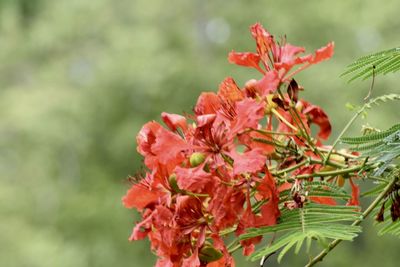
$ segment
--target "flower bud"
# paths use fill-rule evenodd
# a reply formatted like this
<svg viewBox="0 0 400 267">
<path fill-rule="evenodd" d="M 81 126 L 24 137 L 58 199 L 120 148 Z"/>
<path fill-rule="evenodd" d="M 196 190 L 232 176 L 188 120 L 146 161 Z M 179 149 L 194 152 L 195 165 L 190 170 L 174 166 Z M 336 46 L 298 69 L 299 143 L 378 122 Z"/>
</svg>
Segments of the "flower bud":
<svg viewBox="0 0 400 267">
<path fill-rule="evenodd" d="M 221 251 L 215 248 L 210 244 L 205 244 L 201 249 L 199 254 L 199 258 L 202 262 L 207 263 L 208 263 L 219 260 L 223 255 Z"/>
<path fill-rule="evenodd" d="M 203 153 L 199 152 L 197 152 L 193 153 L 190 157 L 190 163 L 191 167 L 196 167 L 203 163 L 205 160 L 205 155 Z"/>
</svg>

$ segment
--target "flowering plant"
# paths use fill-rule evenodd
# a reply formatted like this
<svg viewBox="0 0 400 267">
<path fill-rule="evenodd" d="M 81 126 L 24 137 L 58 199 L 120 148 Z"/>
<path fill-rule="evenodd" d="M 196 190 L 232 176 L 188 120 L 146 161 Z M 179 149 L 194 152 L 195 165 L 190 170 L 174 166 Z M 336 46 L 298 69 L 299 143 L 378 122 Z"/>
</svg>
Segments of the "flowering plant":
<svg viewBox="0 0 400 267">
<path fill-rule="evenodd" d="M 241 89 L 231 77 L 226 78 L 219 86 L 218 92 L 203 92 L 199 97 L 192 115 L 183 116 L 164 112 L 161 116 L 165 126 L 153 121 L 144 125 L 137 136 L 138 152 L 143 156 L 147 171 L 130 179 L 133 183 L 122 200 L 125 207 L 134 208 L 141 213 L 142 220 L 135 225 L 129 240 L 150 239 L 152 249 L 158 258 L 156 266 L 197 266 L 236 266 L 231 254 L 239 249 L 253 260 L 261 259 L 263 263 L 268 256 L 281 249 L 278 260 L 293 246 L 298 253 L 304 241 L 308 244 L 315 239 L 326 248 L 320 254 L 309 261 L 308 266 L 314 265 L 342 240 L 352 240 L 361 230 L 359 226 L 362 220 L 372 212 L 376 212 L 378 221 L 383 221 L 389 206 L 392 219 L 388 227 L 395 225 L 399 231 L 400 204 L 398 176 L 398 168 L 373 149 L 385 143 L 382 138 L 399 138 L 399 127 L 392 128 L 387 131 L 354 138 L 341 138 L 354 119 L 372 105 L 381 101 L 400 99 L 399 95 L 390 95 L 372 100 L 358 109 L 356 115 L 331 146 L 322 144 L 331 135 L 331 123 L 323 109 L 299 97 L 302 88 L 293 77 L 299 72 L 332 57 L 335 43 L 330 43 L 311 54 L 302 56 L 306 49 L 287 43 L 284 38 L 278 41 L 258 23 L 250 27 L 251 33 L 256 42 L 256 52 L 230 52 L 228 58 L 229 62 L 258 70 L 262 75 L 260 79 L 249 79 Z M 371 205 L 362 213 L 359 200 L 360 190 L 357 184 L 363 176 L 374 179 L 380 183 L 369 195 L 378 195 Z M 350 150 L 335 150 L 339 140 L 357 147 Z M 264 237 L 270 242 L 256 251 L 255 247 Z M 368 157 L 358 151 L 361 145 L 369 152 Z M 312 131 L 311 125 L 319 126 L 317 132 Z M 332 243 L 327 244 L 326 239 L 333 239 Z M 381 209 L 376 211 L 379 204 Z"/>
</svg>

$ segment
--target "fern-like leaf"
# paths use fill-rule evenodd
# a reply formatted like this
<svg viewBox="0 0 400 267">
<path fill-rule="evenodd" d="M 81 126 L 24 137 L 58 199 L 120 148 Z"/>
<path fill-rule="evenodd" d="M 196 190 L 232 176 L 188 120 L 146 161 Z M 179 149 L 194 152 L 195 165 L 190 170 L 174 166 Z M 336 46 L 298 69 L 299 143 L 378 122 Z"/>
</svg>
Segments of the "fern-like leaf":
<svg viewBox="0 0 400 267">
<path fill-rule="evenodd" d="M 344 137 L 340 139 L 343 143 L 355 145 L 365 144 L 366 143 L 376 141 L 381 141 L 388 136 L 393 133 L 400 129 L 400 124 L 396 124 L 387 130 L 380 132 L 370 134 L 362 136 L 356 137 Z"/>
<path fill-rule="evenodd" d="M 398 220 L 394 222 L 390 220 L 387 220 L 381 224 L 380 227 L 381 227 L 379 231 L 378 230 L 378 235 L 383 236 L 381 235 L 390 234 L 400 238 L 400 220 Z"/>
<path fill-rule="evenodd" d="M 398 47 L 383 51 L 382 51 L 369 55 L 361 57 L 351 64 L 347 66 L 347 70 L 340 76 L 352 75 L 348 82 L 358 79 L 364 80 L 374 75 L 384 74 L 396 72 L 400 70 L 400 47 Z"/>
<path fill-rule="evenodd" d="M 330 183 L 325 181 L 304 181 L 302 185 L 305 192 L 306 192 L 308 197 L 329 197 L 339 199 L 347 200 L 352 197 L 342 188 L 338 186 L 334 183 Z M 290 199 L 291 196 L 290 189 L 284 190 L 280 193 L 280 202 L 284 202 Z"/>
<path fill-rule="evenodd" d="M 377 133 L 362 136 L 354 137 L 346 137 L 341 139 L 342 142 L 353 145 L 352 150 L 362 152 L 361 157 L 369 157 L 373 161 L 381 163 L 380 167 L 376 170 L 373 175 L 380 176 L 387 168 L 391 164 L 397 159 L 400 158 L 400 124 L 396 124 L 387 130 Z"/>
<path fill-rule="evenodd" d="M 382 103 L 387 103 L 385 102 L 391 101 L 400 100 L 400 95 L 398 94 L 389 94 L 380 96 L 377 97 L 372 99 L 365 104 L 362 109 L 364 110 L 367 109 L 371 109 L 373 105 L 378 105 Z"/>
<path fill-rule="evenodd" d="M 303 184 L 304 188 L 307 192 L 308 197 L 309 196 L 316 197 L 326 197 L 337 198 L 346 200 L 351 198 L 351 196 L 342 188 L 338 186 L 334 183 L 331 183 L 323 181 L 312 181 L 310 182 L 304 182 Z"/>
<path fill-rule="evenodd" d="M 309 245 L 312 240 L 317 240 L 324 245 L 326 239 L 333 239 L 352 240 L 360 231 L 360 227 L 343 224 L 343 222 L 355 221 L 360 218 L 361 214 L 356 209 L 356 207 L 340 206 L 331 206 L 313 203 L 307 203 L 301 208 L 290 210 L 284 210 L 281 215 L 279 223 L 273 226 L 249 229 L 246 233 L 240 236 L 241 240 L 272 233 L 283 234 L 274 241 L 273 245 L 262 248 L 254 253 L 250 258 L 252 260 L 257 260 L 277 250 L 282 249 L 278 257 L 278 262 L 291 248 L 295 247 L 295 253 L 298 253 L 304 242 Z"/>
</svg>

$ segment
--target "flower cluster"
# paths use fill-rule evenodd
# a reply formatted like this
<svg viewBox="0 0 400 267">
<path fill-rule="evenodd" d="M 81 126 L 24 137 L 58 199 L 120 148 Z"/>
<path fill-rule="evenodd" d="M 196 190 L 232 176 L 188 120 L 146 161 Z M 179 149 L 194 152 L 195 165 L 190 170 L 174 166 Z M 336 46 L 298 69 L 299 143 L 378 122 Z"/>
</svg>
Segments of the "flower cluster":
<svg viewBox="0 0 400 267">
<path fill-rule="evenodd" d="M 283 39 L 280 43 L 259 24 L 251 26 L 251 33 L 257 44 L 256 53 L 240 53 L 232 51 L 228 58 L 231 63 L 257 69 L 263 77 L 250 80 L 241 89 L 232 78 L 227 78 L 220 84 L 218 92 L 205 92 L 201 94 L 194 108 L 194 114 L 186 117 L 177 114 L 161 113 L 165 127 L 153 121 L 144 125 L 137 136 L 138 152 L 143 156 L 147 170 L 141 179 L 137 179 L 123 198 L 123 205 L 128 208 L 134 208 L 141 213 L 142 219 L 134 228 L 129 240 L 139 240 L 147 237 L 151 243 L 151 248 L 158 256 L 157 266 L 235 266 L 231 253 L 236 246 L 225 245 L 224 237 L 232 234 L 239 236 L 249 228 L 273 225 L 278 222 L 281 208 L 294 209 L 302 206 L 306 200 L 335 205 L 334 199 L 320 197 L 309 198 L 301 192 L 301 179 L 279 179 L 279 173 L 288 172 L 294 177 L 306 176 L 321 169 L 324 149 L 321 140 L 329 138 L 331 130 L 329 119 L 321 108 L 299 98 L 298 93 L 302 89 L 292 77 L 309 66 L 330 58 L 333 54 L 333 42 L 309 55 L 301 56 L 305 48 L 290 45 Z M 255 245 L 261 241 L 261 237 L 239 241 L 245 255 L 250 255 L 254 250 Z M 280 191 L 292 188 L 293 199 L 280 204 Z M 319 126 L 316 136 L 312 137 L 311 124 Z M 305 158 L 310 159 L 306 165 L 298 164 Z M 358 202 L 355 196 L 350 205 Z M 311 175 L 306 179 L 313 179 Z"/>
</svg>

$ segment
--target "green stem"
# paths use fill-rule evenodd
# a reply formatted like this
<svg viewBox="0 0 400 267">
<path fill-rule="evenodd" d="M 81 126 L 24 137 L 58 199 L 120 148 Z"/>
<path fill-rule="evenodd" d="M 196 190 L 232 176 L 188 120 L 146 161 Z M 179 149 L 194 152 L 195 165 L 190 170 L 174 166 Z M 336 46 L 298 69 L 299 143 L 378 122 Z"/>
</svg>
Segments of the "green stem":
<svg viewBox="0 0 400 267">
<path fill-rule="evenodd" d="M 253 131 L 257 132 L 266 136 L 275 135 L 280 135 L 293 136 L 297 135 L 296 133 L 284 132 L 280 132 L 267 130 L 259 129 L 253 129 L 251 128 L 246 130 L 242 133 L 245 133 Z"/>
<path fill-rule="evenodd" d="M 324 159 L 324 157 L 322 153 L 316 149 L 316 147 L 307 131 L 307 129 L 300 116 L 300 115 L 295 107 L 295 103 L 289 97 L 289 107 L 290 107 L 289 111 L 294 121 L 299 128 L 300 129 L 300 133 L 305 137 L 312 151 L 323 159 Z M 278 87 L 278 92 L 282 99 L 283 100 L 285 99 L 280 87 Z"/>
<path fill-rule="evenodd" d="M 375 168 L 379 166 L 378 164 L 368 165 L 364 164 L 360 164 L 362 165 L 358 165 L 342 169 L 335 170 L 331 171 L 315 172 L 310 174 L 303 174 L 295 176 L 291 179 L 295 180 L 296 179 L 306 179 L 312 177 L 321 177 L 334 176 L 343 174 L 347 174 L 352 172 L 359 171 L 365 168 L 366 169 L 371 169 Z"/>
<path fill-rule="evenodd" d="M 334 150 L 322 148 L 323 147 L 317 147 L 318 150 L 322 152 L 328 153 L 330 150 L 332 155 L 333 154 L 334 154 L 345 157 L 347 159 L 357 159 L 360 157 L 358 156 L 347 153 Z"/>
<path fill-rule="evenodd" d="M 290 172 L 297 169 L 302 166 L 308 164 L 306 163 L 310 163 L 310 161 L 308 160 L 304 160 L 306 161 L 303 161 L 299 163 L 284 169 L 282 169 L 278 171 L 271 173 L 271 174 L 275 176 L 280 176 L 278 175 L 284 174 L 288 172 Z"/>
<path fill-rule="evenodd" d="M 310 158 L 310 163 L 313 164 L 319 164 L 323 165 L 325 163 L 325 165 L 327 165 L 338 168 L 348 168 L 349 166 L 344 164 L 338 163 L 340 162 L 330 161 L 330 160 L 326 162 L 326 163 L 322 160 L 317 160 Z"/>
<path fill-rule="evenodd" d="M 339 163 L 333 161 L 330 161 L 326 162 L 326 166 L 327 165 L 338 168 L 342 168 L 338 170 L 327 171 L 321 172 L 316 172 L 312 174 L 308 174 L 300 175 L 296 176 L 295 179 L 300 179 L 307 178 L 311 176 L 313 177 L 318 176 L 335 176 L 339 174 L 344 174 L 359 170 L 365 167 L 365 163 L 363 164 L 350 167 L 347 165 Z M 325 161 L 321 160 L 318 160 L 310 158 L 307 158 L 307 159 L 299 163 L 294 165 L 271 173 L 273 176 L 279 176 L 286 173 L 293 171 L 307 164 L 319 164 L 323 165 Z"/>
<path fill-rule="evenodd" d="M 395 183 L 396 183 L 398 178 L 394 177 L 392 180 L 378 196 L 369 206 L 362 214 L 361 218 L 357 220 L 352 223 L 352 226 L 358 226 L 374 209 L 386 196 L 390 191 Z M 336 239 L 330 243 L 327 248 L 320 252 L 317 256 L 310 260 L 310 262 L 304 267 L 310 267 L 323 260 L 324 257 L 339 244 L 342 240 L 340 239 Z"/>
<path fill-rule="evenodd" d="M 261 138 L 252 138 L 252 142 L 253 141 L 266 144 L 276 146 L 282 148 L 287 148 L 286 146 L 282 144 L 275 140 L 276 141 L 272 141 Z"/>
<path fill-rule="evenodd" d="M 228 244 L 227 249 L 230 255 L 231 254 L 235 252 L 235 251 L 241 248 L 241 244 L 239 242 L 237 245 L 235 240 L 234 242 L 232 242 L 229 246 Z"/>
<path fill-rule="evenodd" d="M 271 109 L 271 112 L 275 115 L 284 123 L 295 132 L 297 133 L 298 131 L 298 129 L 289 122 L 275 109 Z"/>
<path fill-rule="evenodd" d="M 297 120 L 301 123 L 296 122 L 302 130 L 309 146 L 314 153 L 321 157 L 321 159 L 324 159 L 324 157 L 322 153 L 318 150 L 312 140 L 310 135 L 309 135 L 305 126 L 298 112 L 291 102 L 290 107 L 290 112 L 293 117 L 297 117 L 296 118 L 295 122 Z"/>
<path fill-rule="evenodd" d="M 325 159 L 325 161 L 328 161 L 333 150 L 342 137 L 350 127 L 357 118 L 364 110 L 365 106 L 361 107 L 356 113 L 350 120 L 343 129 L 339 135 L 334 142 L 328 153 L 328 154 Z"/>
<path fill-rule="evenodd" d="M 271 131 L 259 129 L 255 129 L 253 130 L 264 135 L 279 135 L 294 136 L 298 134 L 295 133 L 285 132 L 281 132 Z"/>
</svg>

